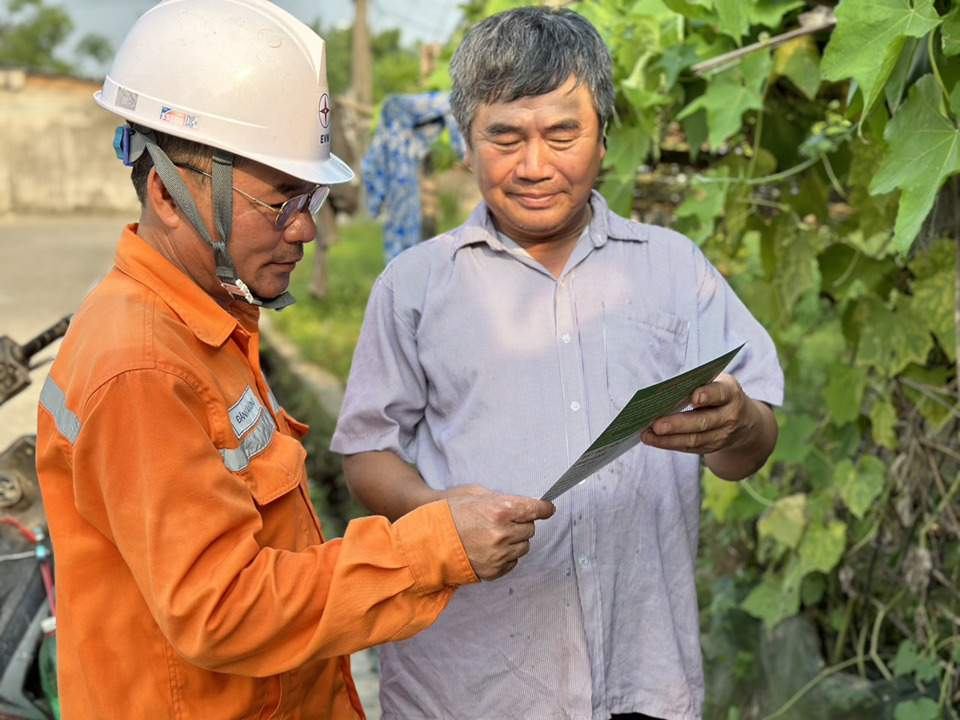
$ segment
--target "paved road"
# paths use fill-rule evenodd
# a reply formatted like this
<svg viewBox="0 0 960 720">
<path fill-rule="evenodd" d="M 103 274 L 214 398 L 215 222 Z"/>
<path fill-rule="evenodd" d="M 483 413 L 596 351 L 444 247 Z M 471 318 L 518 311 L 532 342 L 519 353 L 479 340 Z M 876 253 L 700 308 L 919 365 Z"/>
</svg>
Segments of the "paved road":
<svg viewBox="0 0 960 720">
<path fill-rule="evenodd" d="M 115 246 L 123 224 L 130 221 L 129 217 L 72 216 L 48 218 L 16 218 L 0 217 L 0 336 L 6 335 L 21 345 L 66 315 L 73 313 L 87 293 L 112 266 Z M 47 373 L 48 364 L 59 345 L 59 340 L 33 359 L 43 363 L 31 374 L 32 384 L 0 408 L 0 452 L 21 435 L 34 433 L 40 390 Z M 361 700 L 370 720 L 378 720 L 380 713 L 375 653 L 366 651 L 352 657 L 353 673 Z"/>
</svg>

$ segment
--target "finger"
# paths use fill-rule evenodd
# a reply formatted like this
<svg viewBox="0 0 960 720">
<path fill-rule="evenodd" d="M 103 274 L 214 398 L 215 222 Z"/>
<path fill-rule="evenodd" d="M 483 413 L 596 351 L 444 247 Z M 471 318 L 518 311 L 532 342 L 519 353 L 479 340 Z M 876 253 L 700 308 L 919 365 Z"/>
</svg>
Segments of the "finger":
<svg viewBox="0 0 960 720">
<path fill-rule="evenodd" d="M 554 514 L 556 509 L 552 502 L 537 499 L 518 496 L 511 496 L 510 499 L 513 512 L 510 520 L 516 523 L 525 523 L 548 518 Z"/>
<path fill-rule="evenodd" d="M 656 420 L 650 429 L 659 436 L 677 435 L 706 432 L 716 427 L 722 426 L 724 422 L 722 411 L 717 409 L 699 408 L 695 410 L 673 414 Z"/>
</svg>

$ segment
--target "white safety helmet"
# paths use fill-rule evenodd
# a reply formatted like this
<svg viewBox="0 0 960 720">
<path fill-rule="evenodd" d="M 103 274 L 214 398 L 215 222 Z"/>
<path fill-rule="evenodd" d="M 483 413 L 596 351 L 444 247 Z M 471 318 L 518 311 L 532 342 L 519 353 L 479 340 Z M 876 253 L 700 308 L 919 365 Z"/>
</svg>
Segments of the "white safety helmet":
<svg viewBox="0 0 960 720">
<path fill-rule="evenodd" d="M 140 17 L 121 45 L 101 90 L 94 94 L 97 104 L 137 125 L 204 144 L 256 161 L 309 182 L 328 184 L 350 181 L 354 174 L 350 168 L 330 151 L 331 99 L 328 91 L 324 41 L 306 25 L 267 0 L 163 0 Z"/>
<path fill-rule="evenodd" d="M 163 0 L 140 17 L 122 43 L 101 91 L 94 94 L 97 104 L 127 120 L 114 139 L 114 148 L 126 164 L 131 164 L 145 151 L 150 154 L 157 172 L 184 215 L 213 250 L 218 279 L 229 293 L 252 304 L 278 310 L 294 301 L 287 291 L 276 298 L 259 298 L 239 277 L 227 246 L 232 224 L 232 175 L 235 156 L 246 158 L 309 182 L 324 185 L 349 181 L 355 176 L 350 168 L 330 152 L 331 101 L 327 86 L 324 42 L 308 26 L 266 0 Z M 192 195 L 172 161 L 160 147 L 154 132 L 184 138 L 213 148 L 212 193 L 215 234 L 206 227 Z"/>
</svg>

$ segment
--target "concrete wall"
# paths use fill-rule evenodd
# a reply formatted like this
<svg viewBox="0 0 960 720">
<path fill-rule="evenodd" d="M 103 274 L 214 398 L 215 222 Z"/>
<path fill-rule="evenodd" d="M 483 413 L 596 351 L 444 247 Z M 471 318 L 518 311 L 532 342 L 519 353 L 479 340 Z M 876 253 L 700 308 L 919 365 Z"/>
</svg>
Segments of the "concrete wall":
<svg viewBox="0 0 960 720">
<path fill-rule="evenodd" d="M 129 178 L 130 169 L 116 159 L 112 147 L 114 131 L 120 119 L 100 108 L 91 97 L 100 84 L 69 78 L 26 75 L 21 69 L 0 69 L 0 216 L 44 215 L 66 213 L 130 213 L 134 220 L 139 214 L 139 205 Z"/>
</svg>

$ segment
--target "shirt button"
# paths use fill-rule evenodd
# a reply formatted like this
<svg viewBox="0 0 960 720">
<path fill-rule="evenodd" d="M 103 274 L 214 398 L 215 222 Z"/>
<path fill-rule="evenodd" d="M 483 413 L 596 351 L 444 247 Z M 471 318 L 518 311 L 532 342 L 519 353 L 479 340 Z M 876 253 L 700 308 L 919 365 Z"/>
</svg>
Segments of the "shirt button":
<svg viewBox="0 0 960 720">
<path fill-rule="evenodd" d="M 562 341 L 566 344 L 571 342 L 571 336 L 568 334 L 564 334 L 562 337 Z"/>
<path fill-rule="evenodd" d="M 575 401 L 576 402 L 572 402 L 570 406 L 571 410 L 575 412 L 579 410 L 581 406 L 580 403 Z"/>
<path fill-rule="evenodd" d="M 582 566 L 586 566 L 588 563 L 588 558 L 585 556 L 580 556 L 578 559 L 579 564 Z"/>
</svg>

